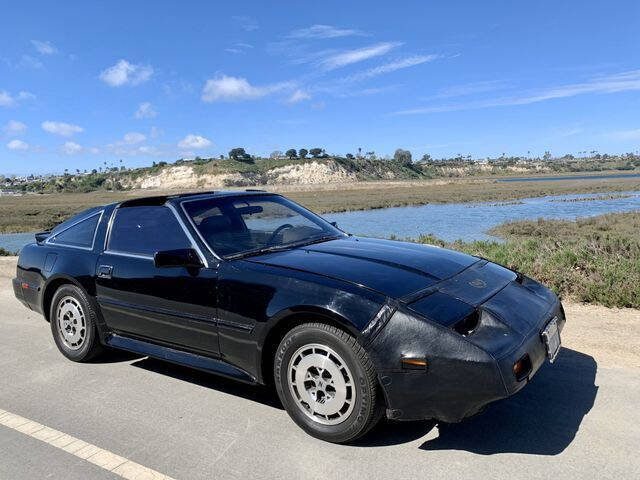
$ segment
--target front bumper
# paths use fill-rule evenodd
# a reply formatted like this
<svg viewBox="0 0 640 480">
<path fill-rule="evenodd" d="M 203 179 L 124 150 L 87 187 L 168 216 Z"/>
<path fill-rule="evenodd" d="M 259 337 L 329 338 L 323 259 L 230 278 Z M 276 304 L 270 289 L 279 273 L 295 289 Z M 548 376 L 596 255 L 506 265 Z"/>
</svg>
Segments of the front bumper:
<svg viewBox="0 0 640 480">
<path fill-rule="evenodd" d="M 426 321 L 407 310 L 399 309 L 369 346 L 372 357 L 378 369 L 380 381 L 387 401 L 387 416 L 392 419 L 404 420 L 434 419 L 450 423 L 458 422 L 481 411 L 487 404 L 514 394 L 524 387 L 545 362 L 547 355 L 540 333 L 550 319 L 557 315 L 560 330 L 566 322 L 558 299 L 527 335 L 520 338 L 507 349 L 501 349 L 500 355 L 470 341 L 448 328 Z M 399 358 L 407 356 L 426 357 L 429 363 L 426 371 L 402 370 Z M 513 371 L 514 364 L 526 355 L 530 356 L 531 370 L 518 381 Z"/>
</svg>

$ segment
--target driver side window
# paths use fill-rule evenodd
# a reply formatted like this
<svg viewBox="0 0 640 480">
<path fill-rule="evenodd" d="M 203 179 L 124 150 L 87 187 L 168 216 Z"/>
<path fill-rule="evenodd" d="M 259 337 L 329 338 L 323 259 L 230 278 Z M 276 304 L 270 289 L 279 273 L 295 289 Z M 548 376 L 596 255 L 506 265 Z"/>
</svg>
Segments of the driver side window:
<svg viewBox="0 0 640 480">
<path fill-rule="evenodd" d="M 140 255 L 151 256 L 160 251 L 186 248 L 190 248 L 191 244 L 172 211 L 168 208 L 163 206 L 144 206 L 142 207 L 131 207 L 121 208 L 116 211 L 112 226 L 108 244 L 108 250 L 116 252 Z"/>
</svg>

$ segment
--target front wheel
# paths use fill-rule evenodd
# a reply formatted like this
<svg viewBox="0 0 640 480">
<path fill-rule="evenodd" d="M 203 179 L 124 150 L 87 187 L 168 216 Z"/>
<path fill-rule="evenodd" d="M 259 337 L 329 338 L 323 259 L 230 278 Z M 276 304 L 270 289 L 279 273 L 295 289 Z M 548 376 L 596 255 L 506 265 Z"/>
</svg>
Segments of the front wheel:
<svg viewBox="0 0 640 480">
<path fill-rule="evenodd" d="M 274 375 L 277 392 L 283 405 L 293 420 L 310 435 L 329 442 L 342 443 L 353 441 L 368 432 L 378 421 L 382 415 L 384 407 L 378 391 L 375 370 L 367 354 L 352 336 L 334 327 L 320 323 L 311 323 L 298 326 L 288 332 L 280 344 L 274 362 Z"/>
</svg>

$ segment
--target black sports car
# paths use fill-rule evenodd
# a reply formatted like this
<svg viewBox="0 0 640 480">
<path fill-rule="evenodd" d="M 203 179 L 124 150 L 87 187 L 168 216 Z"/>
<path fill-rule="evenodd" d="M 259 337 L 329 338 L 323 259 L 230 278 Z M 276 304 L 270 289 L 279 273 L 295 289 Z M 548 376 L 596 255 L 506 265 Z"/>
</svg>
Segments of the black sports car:
<svg viewBox="0 0 640 480">
<path fill-rule="evenodd" d="M 201 193 L 142 198 L 90 209 L 48 231 L 36 235 L 37 242 L 23 248 L 13 283 L 16 297 L 31 309 L 42 313 L 50 324 L 55 343 L 65 357 L 75 361 L 87 361 L 107 346 L 144 354 L 254 384 L 275 384 L 279 397 L 293 420 L 309 434 L 331 442 L 348 442 L 366 433 L 383 415 L 395 420 L 433 419 L 455 423 L 478 412 L 489 403 L 520 391 L 548 357 L 552 362 L 560 349 L 560 332 L 565 322 L 562 305 L 551 291 L 530 278 L 487 260 L 432 246 L 351 236 L 283 196 L 258 191 Z"/>
</svg>

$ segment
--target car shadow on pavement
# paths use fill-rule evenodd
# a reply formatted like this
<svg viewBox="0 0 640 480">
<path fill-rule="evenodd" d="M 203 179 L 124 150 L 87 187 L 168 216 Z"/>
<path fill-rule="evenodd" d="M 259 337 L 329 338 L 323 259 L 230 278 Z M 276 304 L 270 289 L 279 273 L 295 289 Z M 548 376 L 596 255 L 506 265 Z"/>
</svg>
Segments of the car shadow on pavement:
<svg viewBox="0 0 640 480">
<path fill-rule="evenodd" d="M 248 400 L 255 401 L 274 408 L 282 410 L 283 408 L 274 389 L 259 385 L 250 385 L 237 381 L 224 378 L 224 377 L 156 359 L 146 357 L 131 363 L 131 365 L 152 372 L 168 376 L 180 380 L 243 398 Z"/>
<path fill-rule="evenodd" d="M 500 453 L 520 453 L 542 455 L 558 455 L 573 441 L 583 419 L 593 406 L 599 388 L 594 384 L 598 365 L 591 356 L 563 347 L 554 365 L 546 364 L 518 394 L 489 406 L 486 412 L 459 424 L 438 424 L 438 437 L 423 443 L 420 448 L 424 450 L 463 450 L 484 455 Z"/>
</svg>

